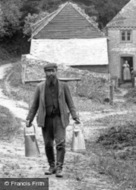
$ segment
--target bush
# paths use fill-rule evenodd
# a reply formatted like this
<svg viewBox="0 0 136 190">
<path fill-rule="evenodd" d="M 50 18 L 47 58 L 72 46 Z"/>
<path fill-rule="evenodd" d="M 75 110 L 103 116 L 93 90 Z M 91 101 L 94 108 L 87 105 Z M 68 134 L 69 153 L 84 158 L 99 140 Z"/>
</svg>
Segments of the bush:
<svg viewBox="0 0 136 190">
<path fill-rule="evenodd" d="M 0 139 L 3 140 L 10 140 L 11 137 L 13 137 L 18 127 L 18 125 L 17 127 L 18 122 L 10 112 L 8 109 L 2 106 L 0 106 Z"/>
<path fill-rule="evenodd" d="M 124 147 L 133 146 L 136 144 L 136 121 L 134 124 L 128 123 L 125 125 L 120 127 L 120 126 L 110 128 L 105 134 L 101 135 L 97 141 L 97 143 L 98 143 L 102 144 L 105 148 L 110 149 L 123 149 Z"/>
<path fill-rule="evenodd" d="M 108 116 L 104 118 L 97 120 L 98 121 L 105 125 L 109 126 L 109 128 L 104 131 L 103 132 L 97 140 L 95 146 L 95 150 L 98 157 L 97 161 L 95 161 L 95 167 L 98 171 L 99 173 L 104 174 L 108 176 L 114 180 L 118 185 L 118 189 L 120 190 L 135 189 L 136 187 L 136 180 L 135 182 L 136 174 L 136 120 L 135 113 L 129 113 L 122 115 Z"/>
<path fill-rule="evenodd" d="M 2 47 L 0 47 L 0 61 L 6 60 L 10 58 L 10 55 L 7 50 Z"/>
<path fill-rule="evenodd" d="M 130 89 L 128 93 L 124 96 L 127 100 L 127 101 L 131 102 L 136 103 L 136 88 L 131 88 L 133 89 Z"/>
</svg>

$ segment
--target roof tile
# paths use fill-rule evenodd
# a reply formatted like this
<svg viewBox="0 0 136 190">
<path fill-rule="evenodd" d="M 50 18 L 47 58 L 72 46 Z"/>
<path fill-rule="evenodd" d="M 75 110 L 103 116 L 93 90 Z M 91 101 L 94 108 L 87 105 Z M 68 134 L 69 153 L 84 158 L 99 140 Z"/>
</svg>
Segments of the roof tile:
<svg viewBox="0 0 136 190">
<path fill-rule="evenodd" d="M 89 38 L 94 37 L 92 38 L 99 37 L 103 37 L 104 35 L 98 28 L 96 23 L 95 23 L 93 19 L 92 19 L 87 15 L 84 12 L 78 5 L 71 3 L 67 3 L 69 2 L 66 3 L 61 5 L 58 10 L 45 17 L 41 20 L 34 24 L 32 28 L 32 38 L 39 38 L 43 39 L 48 38 L 54 39 L 53 38 L 63 39 L 62 38 L 66 39 L 67 38 Z"/>
</svg>

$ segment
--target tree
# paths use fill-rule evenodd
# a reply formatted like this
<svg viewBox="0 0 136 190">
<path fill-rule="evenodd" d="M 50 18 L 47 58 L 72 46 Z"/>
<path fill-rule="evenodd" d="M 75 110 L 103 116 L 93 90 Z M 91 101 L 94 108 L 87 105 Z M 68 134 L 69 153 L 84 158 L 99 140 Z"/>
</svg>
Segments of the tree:
<svg viewBox="0 0 136 190">
<path fill-rule="evenodd" d="M 1 3 L 0 6 L 0 38 L 3 34 L 4 36 L 5 31 L 4 30 L 4 26 L 3 13 Z"/>
<path fill-rule="evenodd" d="M 35 22 L 36 24 L 36 20 L 37 21 L 44 17 L 48 14 L 47 12 L 43 12 L 39 14 L 31 14 L 29 13 L 27 17 L 25 19 L 24 23 L 23 32 L 26 36 L 30 37 L 31 35 L 31 27 Z"/>
<path fill-rule="evenodd" d="M 120 11 L 123 6 L 126 6 L 124 5 L 130 1 L 128 0 L 88 0 L 88 3 L 92 5 L 94 5 L 95 8 L 98 13 L 97 18 L 99 25 L 100 28 L 104 28 L 109 21 Z"/>
<path fill-rule="evenodd" d="M 22 6 L 21 10 L 23 14 L 23 18 L 24 18 L 30 13 L 31 15 L 35 14 L 39 14 L 39 13 L 44 11 L 51 12 L 55 9 L 56 9 L 59 4 L 63 2 L 63 0 L 28 0 L 24 0 L 23 4 L 23 8 Z M 67 0 L 64 0 L 65 1 Z"/>
<path fill-rule="evenodd" d="M 1 0 L 0 3 L 0 37 L 7 36 L 12 36 L 16 31 L 20 29 L 20 22 L 21 14 L 20 10 L 21 4 L 22 6 L 21 0 L 15 1 L 17 0 L 5 0 L 7 1 Z"/>
<path fill-rule="evenodd" d="M 29 24 L 29 21 L 33 23 L 33 22 L 39 14 L 40 15 L 44 13 L 42 12 L 51 12 L 56 9 L 57 9 L 58 5 L 67 1 L 68 0 L 5 0 L 0 0 L 0 38 L 6 36 L 11 36 L 24 27 L 24 31 L 25 35 L 26 33 L 28 34 L 30 32 L 26 32 L 26 29 Z M 81 5 L 89 16 L 97 18 L 96 20 L 99 24 L 99 28 L 103 28 L 119 11 L 129 0 L 70 0 L 76 3 L 80 3 Z M 29 30 L 31 29 L 28 26 Z"/>
<path fill-rule="evenodd" d="M 128 0 L 73 0 L 73 2 L 80 3 L 84 4 L 86 6 L 85 9 L 86 13 L 90 16 L 94 16 L 93 15 L 97 17 L 97 21 L 99 25 L 99 26 L 101 29 L 105 27 L 108 22 L 120 11 L 123 6 L 126 6 L 124 5 L 130 1 Z M 93 6 L 93 10 L 92 8 Z"/>
<path fill-rule="evenodd" d="M 22 7 L 21 11 L 25 10 L 23 15 L 24 19 L 24 23 L 23 32 L 24 34 L 30 37 L 31 33 L 31 25 L 35 23 L 37 21 L 44 17 L 51 12 L 55 10 L 56 10 L 59 5 L 60 3 L 61 5 L 61 0 L 27 0 L 29 1 L 25 1 L 24 4 L 23 9 Z"/>
</svg>

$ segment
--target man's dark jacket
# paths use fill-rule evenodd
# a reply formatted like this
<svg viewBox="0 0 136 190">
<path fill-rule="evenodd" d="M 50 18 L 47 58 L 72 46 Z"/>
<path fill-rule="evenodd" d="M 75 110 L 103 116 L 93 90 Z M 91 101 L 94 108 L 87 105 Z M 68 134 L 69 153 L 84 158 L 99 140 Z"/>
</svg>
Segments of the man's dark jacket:
<svg viewBox="0 0 136 190">
<path fill-rule="evenodd" d="M 70 114 L 71 113 L 73 119 L 75 119 L 77 118 L 76 111 L 71 95 L 68 85 L 64 82 L 58 81 L 58 99 L 60 111 L 62 124 L 64 128 L 69 124 L 69 112 L 70 110 Z M 46 112 L 45 96 L 46 90 L 45 92 L 46 81 L 39 83 L 37 87 L 34 95 L 34 99 L 31 107 L 30 110 L 26 119 L 32 122 L 38 110 L 37 119 L 37 123 L 39 127 L 44 127 L 45 122 Z M 68 111 L 68 109 L 69 107 L 69 111 Z"/>
</svg>

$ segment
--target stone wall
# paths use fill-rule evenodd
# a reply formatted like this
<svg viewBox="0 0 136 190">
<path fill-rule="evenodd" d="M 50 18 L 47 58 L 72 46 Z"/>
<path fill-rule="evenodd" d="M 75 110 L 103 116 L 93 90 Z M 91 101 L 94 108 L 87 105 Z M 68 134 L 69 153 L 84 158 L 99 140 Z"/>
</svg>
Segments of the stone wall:
<svg viewBox="0 0 136 190">
<path fill-rule="evenodd" d="M 72 66 L 72 68 L 83 70 L 87 70 L 91 72 L 100 73 L 108 73 L 109 71 L 109 65 L 80 65 L 76 66 Z"/>
<path fill-rule="evenodd" d="M 108 98 L 109 98 L 109 76 L 108 74 L 98 73 L 94 73 L 87 70 L 81 70 L 65 66 L 66 65 L 58 64 L 58 77 L 61 78 L 78 78 L 82 80 L 78 82 L 74 81 L 75 82 L 68 82 L 70 89 L 73 95 L 77 95 L 78 94 L 80 96 L 98 100 L 99 101 L 103 101 Z M 45 76 L 44 72 L 43 67 L 48 64 L 48 62 L 39 60 L 33 59 L 33 57 L 29 55 L 24 55 L 23 54 L 21 63 L 22 65 L 22 81 L 23 83 L 26 81 L 40 80 L 44 80 Z"/>
</svg>

